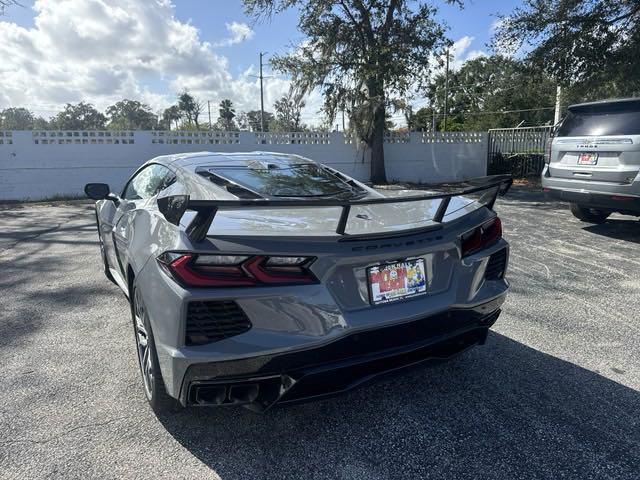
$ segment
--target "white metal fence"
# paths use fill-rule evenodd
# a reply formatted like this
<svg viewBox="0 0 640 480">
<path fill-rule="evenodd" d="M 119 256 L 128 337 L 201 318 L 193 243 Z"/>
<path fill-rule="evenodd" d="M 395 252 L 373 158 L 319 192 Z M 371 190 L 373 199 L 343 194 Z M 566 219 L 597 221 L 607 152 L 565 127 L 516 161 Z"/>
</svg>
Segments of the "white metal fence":
<svg viewBox="0 0 640 480">
<path fill-rule="evenodd" d="M 339 132 L 305 132 L 273 133 L 195 131 L 0 131 L 0 200 L 42 199 L 57 196 L 81 195 L 84 184 L 91 181 L 102 181 L 110 184 L 114 191 L 118 191 L 132 172 L 146 160 L 160 155 L 198 151 L 238 152 L 243 151 L 270 151 L 299 154 L 336 168 L 361 180 L 368 180 L 370 172 L 370 156 L 354 139 Z M 486 174 L 487 146 L 487 132 L 450 132 L 446 133 L 390 133 L 385 136 L 385 158 L 387 175 L 390 180 L 420 183 L 435 183 L 459 181 Z"/>
<path fill-rule="evenodd" d="M 534 126 L 530 127 L 523 127 L 496 129 L 490 129 L 488 133 L 488 174 L 512 174 L 515 178 L 536 177 L 541 175 L 544 164 L 545 149 L 551 140 L 552 126 Z"/>
</svg>

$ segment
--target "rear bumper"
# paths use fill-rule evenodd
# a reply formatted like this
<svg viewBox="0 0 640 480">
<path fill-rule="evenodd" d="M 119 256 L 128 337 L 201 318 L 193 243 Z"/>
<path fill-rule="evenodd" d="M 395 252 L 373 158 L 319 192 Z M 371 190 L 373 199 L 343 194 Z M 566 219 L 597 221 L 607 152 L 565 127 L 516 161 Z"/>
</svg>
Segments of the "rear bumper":
<svg viewBox="0 0 640 480">
<path fill-rule="evenodd" d="M 551 198 L 596 207 L 611 209 L 617 211 L 624 209 L 632 210 L 640 208 L 640 174 L 636 171 L 627 174 L 636 176 L 634 180 L 627 183 L 598 181 L 590 179 L 570 178 L 563 176 L 554 176 L 549 165 L 545 165 L 541 176 L 542 186 Z"/>
<path fill-rule="evenodd" d="M 571 190 L 563 190 L 545 187 L 545 196 L 549 198 L 574 203 L 585 206 L 634 215 L 640 215 L 640 197 L 636 196 L 599 193 L 594 193 L 585 191 Z"/>
<path fill-rule="evenodd" d="M 454 309 L 405 323 L 352 333 L 316 348 L 229 361 L 193 364 L 186 370 L 178 400 L 184 405 L 209 406 L 244 405 L 262 412 L 276 404 L 291 404 L 328 397 L 347 391 L 375 379 L 424 362 L 446 360 L 478 344 L 484 343 L 489 328 L 499 317 L 502 298 L 470 309 Z"/>
</svg>

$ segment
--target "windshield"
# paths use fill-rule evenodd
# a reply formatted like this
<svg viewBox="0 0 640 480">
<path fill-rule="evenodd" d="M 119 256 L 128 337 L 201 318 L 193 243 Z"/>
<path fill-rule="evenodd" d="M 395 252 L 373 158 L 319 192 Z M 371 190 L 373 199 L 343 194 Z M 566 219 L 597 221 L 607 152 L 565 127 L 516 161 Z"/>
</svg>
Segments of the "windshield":
<svg viewBox="0 0 640 480">
<path fill-rule="evenodd" d="M 640 135 L 640 104 L 633 102 L 629 102 L 629 104 L 619 104 L 599 105 L 586 109 L 570 110 L 563 122 L 559 128 L 556 136 L 593 136 L 616 135 Z"/>
<path fill-rule="evenodd" d="M 362 192 L 362 190 L 345 182 L 330 172 L 316 165 L 309 165 L 305 164 L 271 168 L 233 167 L 219 167 L 210 169 L 211 172 L 217 174 L 252 190 L 262 195 L 276 197 L 308 197 L 331 196 L 347 193 L 351 195 Z"/>
</svg>

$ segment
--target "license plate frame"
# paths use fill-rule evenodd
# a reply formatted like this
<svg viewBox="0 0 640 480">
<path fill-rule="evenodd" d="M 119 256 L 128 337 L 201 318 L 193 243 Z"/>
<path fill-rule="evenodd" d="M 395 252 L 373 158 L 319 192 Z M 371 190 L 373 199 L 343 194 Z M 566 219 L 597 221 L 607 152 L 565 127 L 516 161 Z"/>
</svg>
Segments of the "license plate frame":
<svg viewBox="0 0 640 480">
<path fill-rule="evenodd" d="M 578 156 L 577 164 L 586 166 L 597 165 L 598 157 L 598 152 L 581 152 Z"/>
<path fill-rule="evenodd" d="M 427 294 L 428 281 L 426 270 L 426 264 L 424 258 L 412 258 L 371 266 L 366 269 L 366 278 L 370 301 L 371 305 L 379 305 L 421 296 Z"/>
</svg>

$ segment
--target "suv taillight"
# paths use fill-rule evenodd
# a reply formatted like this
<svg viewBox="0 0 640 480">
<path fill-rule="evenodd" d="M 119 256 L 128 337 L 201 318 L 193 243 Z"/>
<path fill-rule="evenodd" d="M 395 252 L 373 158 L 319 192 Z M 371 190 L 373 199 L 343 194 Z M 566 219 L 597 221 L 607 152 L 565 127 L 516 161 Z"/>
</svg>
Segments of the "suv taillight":
<svg viewBox="0 0 640 480">
<path fill-rule="evenodd" d="M 553 138 L 551 135 L 550 137 L 546 139 L 545 147 L 544 152 L 544 162 L 549 165 L 551 158 L 551 154 Z"/>
<path fill-rule="evenodd" d="M 174 252 L 166 252 L 157 258 L 162 269 L 183 286 L 194 287 L 235 287 L 268 285 L 305 284 L 316 283 L 317 279 L 308 268 L 314 259 L 309 257 L 257 256 L 229 255 L 214 255 Z"/>
<path fill-rule="evenodd" d="M 484 249 L 496 243 L 502 236 L 502 226 L 500 218 L 496 217 L 495 218 L 468 232 L 467 232 L 461 236 L 461 254 L 463 258 Z"/>
</svg>

